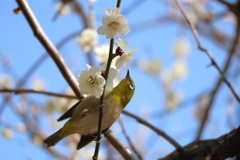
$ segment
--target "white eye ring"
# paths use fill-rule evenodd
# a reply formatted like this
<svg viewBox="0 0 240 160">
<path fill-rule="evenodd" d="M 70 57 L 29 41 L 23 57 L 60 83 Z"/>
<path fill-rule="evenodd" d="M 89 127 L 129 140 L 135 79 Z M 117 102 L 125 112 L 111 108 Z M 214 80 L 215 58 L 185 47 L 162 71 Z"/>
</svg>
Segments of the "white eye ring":
<svg viewBox="0 0 240 160">
<path fill-rule="evenodd" d="M 130 83 L 129 87 L 130 89 L 134 89 L 135 87 L 133 83 Z"/>
</svg>

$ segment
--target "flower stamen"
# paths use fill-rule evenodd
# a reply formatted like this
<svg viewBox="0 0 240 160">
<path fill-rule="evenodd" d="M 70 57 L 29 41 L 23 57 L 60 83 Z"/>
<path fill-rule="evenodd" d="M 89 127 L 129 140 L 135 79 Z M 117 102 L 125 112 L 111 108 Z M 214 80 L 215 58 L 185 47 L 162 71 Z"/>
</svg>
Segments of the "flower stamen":
<svg viewBox="0 0 240 160">
<path fill-rule="evenodd" d="M 87 82 L 92 88 L 96 86 L 97 85 L 98 85 L 97 79 L 91 75 L 90 75 L 88 80 L 87 81 Z"/>
<path fill-rule="evenodd" d="M 108 23 L 109 30 L 113 31 L 117 31 L 120 25 L 120 23 L 115 21 L 112 21 L 109 25 Z"/>
</svg>

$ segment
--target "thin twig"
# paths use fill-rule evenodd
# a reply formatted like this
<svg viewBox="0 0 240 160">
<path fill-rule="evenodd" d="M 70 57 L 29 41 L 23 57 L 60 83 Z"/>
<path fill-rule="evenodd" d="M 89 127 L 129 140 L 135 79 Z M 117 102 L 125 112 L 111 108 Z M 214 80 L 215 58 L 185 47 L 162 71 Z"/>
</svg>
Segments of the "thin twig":
<svg viewBox="0 0 240 160">
<path fill-rule="evenodd" d="M 103 111 L 103 107 L 99 107 L 99 112 L 98 129 L 97 136 L 96 143 L 97 141 L 94 154 L 92 158 L 94 159 L 92 160 L 96 160 L 98 159 L 98 155 L 100 147 L 101 136 L 102 132 L 102 120 L 104 115 Z M 104 77 L 107 82 L 107 79 L 111 63 L 112 59 L 113 47 L 114 43 L 114 39 L 111 39 L 110 42 L 109 54 L 108 59 L 106 70 L 106 75 L 105 73 Z M 100 98 L 100 106 L 104 105 L 104 96 L 106 84 L 103 88 L 103 93 L 101 97 Z"/>
<path fill-rule="evenodd" d="M 92 0 L 88 0 L 89 9 L 89 13 L 90 27 L 94 29 L 95 27 L 96 16 L 95 15 L 94 2 Z"/>
<path fill-rule="evenodd" d="M 181 145 L 177 143 L 177 142 L 164 132 L 152 125 L 143 119 L 125 110 L 123 110 L 122 113 L 137 120 L 140 123 L 146 126 L 151 129 L 159 135 L 166 139 L 169 142 L 179 151 L 182 151 L 183 149 Z"/>
<path fill-rule="evenodd" d="M 125 160 L 137 160 L 133 155 L 129 149 L 125 146 L 124 145 L 116 136 L 111 130 L 112 129 L 108 129 L 105 133 L 104 131 L 104 136 L 106 137 L 108 141 L 122 156 Z"/>
<path fill-rule="evenodd" d="M 211 93 L 212 97 L 207 107 L 206 106 L 206 110 L 200 126 L 198 132 L 196 139 L 197 140 L 201 139 L 200 138 L 206 123 L 208 119 L 209 114 L 212 107 L 211 107 L 221 86 L 222 82 L 222 77 L 219 77 L 218 81 L 216 86 Z M 232 47 L 230 49 L 228 58 L 225 63 L 224 66 L 223 72 L 225 73 L 229 68 L 230 67 L 230 63 L 232 59 L 236 49 L 239 38 L 240 26 L 240 21 L 239 19 L 237 24 L 236 31 L 236 36 L 233 43 Z"/>
<path fill-rule="evenodd" d="M 138 159 L 143 160 L 142 156 L 141 155 L 137 150 L 131 141 L 130 137 L 129 137 L 124 125 L 123 120 L 122 116 L 121 118 L 120 116 L 119 122 L 122 129 L 122 131 L 127 140 L 130 147 L 136 155 L 137 155 Z"/>
<path fill-rule="evenodd" d="M 227 85 L 230 89 L 232 93 L 238 102 L 240 102 L 240 100 L 237 94 L 231 85 L 226 79 L 224 75 L 224 74 L 228 69 L 230 65 L 230 63 L 234 54 L 239 40 L 240 24 L 239 15 L 235 14 L 237 17 L 238 18 L 236 30 L 236 35 L 231 48 L 230 47 L 228 59 L 226 60 L 223 71 L 222 71 L 213 58 L 209 51 L 202 47 L 202 45 L 198 36 L 197 30 L 196 29 L 192 22 L 189 20 L 181 4 L 178 0 L 176 0 L 176 2 L 178 6 L 191 28 L 198 45 L 198 48 L 206 53 L 211 60 L 213 66 L 214 65 L 220 73 L 221 75 L 221 77 L 219 78 L 216 86 L 211 93 L 212 98 L 211 99 L 207 107 L 206 106 L 206 110 L 197 134 L 196 138 L 197 142 L 200 138 L 209 115 L 209 113 L 212 107 L 211 107 L 214 102 L 215 99 L 218 91 L 219 91 L 222 81 L 223 80 Z"/>
<path fill-rule="evenodd" d="M 56 48 L 49 39 L 44 32 L 41 27 L 31 9 L 26 0 L 16 0 L 24 15 L 28 22 L 31 27 L 31 28 L 34 33 L 34 34 L 55 62 L 61 73 L 73 90 L 77 97 L 82 98 L 83 98 L 83 94 L 80 91 L 77 82 L 75 78 L 71 72 L 66 65 L 61 55 Z"/>
<path fill-rule="evenodd" d="M 208 57 L 209 57 L 211 61 L 211 65 L 215 66 L 215 67 L 221 75 L 223 79 L 223 80 L 227 85 L 238 102 L 240 103 L 240 99 L 232 86 L 228 81 L 225 76 L 224 73 L 217 64 L 210 52 L 202 46 L 201 42 L 199 38 L 198 33 L 194 25 L 189 19 L 186 14 L 183 8 L 183 7 L 179 1 L 180 0 L 176 0 L 176 2 L 181 12 L 184 16 L 187 22 L 190 26 L 191 28 L 196 41 L 199 49 L 206 53 Z"/>
<path fill-rule="evenodd" d="M 106 79 L 106 83 L 103 88 L 103 93 L 100 98 L 100 105 L 101 107 L 99 107 L 99 112 L 98 129 L 96 141 L 97 142 L 95 148 L 94 154 L 92 158 L 93 160 L 97 160 L 98 158 L 99 149 L 100 149 L 102 129 L 102 120 L 104 115 L 103 111 L 103 107 L 102 106 L 104 105 L 104 95 L 106 87 L 108 76 L 112 60 L 113 56 L 112 55 L 113 53 L 114 39 L 110 39 L 110 46 L 109 51 L 107 64 L 106 69 L 106 74 L 104 76 L 105 81 Z M 119 8 L 120 8 L 121 0 L 117 0 L 117 4 L 116 7 Z"/>
<path fill-rule="evenodd" d="M 64 98 L 77 99 L 79 100 L 80 99 L 75 96 L 67 95 L 56 93 L 45 91 L 40 91 L 29 89 L 0 89 L 0 92 L 4 93 L 8 93 L 23 94 L 34 93 L 38 94 L 42 94 L 50 96 L 60 97 Z"/>
</svg>

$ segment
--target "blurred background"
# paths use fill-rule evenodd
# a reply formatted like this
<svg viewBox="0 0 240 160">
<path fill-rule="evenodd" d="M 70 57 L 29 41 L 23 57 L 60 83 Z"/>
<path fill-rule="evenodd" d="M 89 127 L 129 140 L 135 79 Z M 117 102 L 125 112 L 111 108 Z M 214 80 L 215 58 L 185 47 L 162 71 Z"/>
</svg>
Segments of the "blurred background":
<svg viewBox="0 0 240 160">
<path fill-rule="evenodd" d="M 128 69 L 135 82 L 136 88 L 133 98 L 125 109 L 150 123 L 163 131 L 184 146 L 198 139 L 213 139 L 229 132 L 240 125 L 239 116 L 240 112 L 239 105 L 229 88 L 222 80 L 221 75 L 211 63 L 210 58 L 203 52 L 198 49 L 196 41 L 188 24 L 173 0 L 136 0 L 128 1 L 122 0 L 121 6 L 122 14 L 128 18 L 128 24 L 131 29 L 130 33 L 120 37 L 127 40 L 133 49 L 137 49 L 132 61 L 125 67 L 121 69 L 118 77 L 119 81 L 124 77 Z M 51 92 L 74 96 L 73 92 L 50 56 L 46 53 L 44 48 L 34 35 L 22 12 L 15 15 L 14 11 L 18 6 L 16 2 L 12 0 L 0 1 L 0 52 L 0 86 L 1 90 L 0 103 L 0 136 L 1 150 L 1 159 L 38 160 L 67 159 L 78 160 L 91 159 L 95 146 L 95 142 L 77 152 L 75 148 L 79 139 L 78 135 L 69 136 L 49 150 L 43 145 L 42 140 L 60 128 L 65 122 L 57 122 L 56 119 L 76 102 L 76 99 L 62 98 L 47 95 L 33 94 L 24 94 L 4 93 L 2 89 L 31 89 L 41 91 Z M 66 0 L 58 1 L 43 0 L 39 1 L 33 0 L 28 0 L 29 5 L 47 36 L 57 47 L 67 65 L 77 79 L 77 74 L 81 71 L 87 69 L 86 64 L 97 65 L 106 62 L 108 52 L 109 40 L 104 36 L 83 34 L 86 28 L 97 29 L 101 24 L 101 20 L 104 15 L 105 8 L 115 8 L 117 1 L 99 0 Z M 240 15 L 237 10 L 240 0 L 182 0 L 185 12 L 197 29 L 203 47 L 210 51 L 219 68 L 226 71 L 225 75 L 237 93 L 239 93 L 240 59 L 238 38 L 239 34 Z M 121 119 L 129 137 L 143 159 L 150 160 L 164 157 L 176 149 L 167 141 L 148 128 L 122 113 Z M 121 155 L 103 138 L 99 159 L 122 159 Z M 131 149 L 118 120 L 111 128 L 120 140 Z M 94 46 L 87 49 L 83 47 L 92 37 L 95 42 Z"/>
</svg>

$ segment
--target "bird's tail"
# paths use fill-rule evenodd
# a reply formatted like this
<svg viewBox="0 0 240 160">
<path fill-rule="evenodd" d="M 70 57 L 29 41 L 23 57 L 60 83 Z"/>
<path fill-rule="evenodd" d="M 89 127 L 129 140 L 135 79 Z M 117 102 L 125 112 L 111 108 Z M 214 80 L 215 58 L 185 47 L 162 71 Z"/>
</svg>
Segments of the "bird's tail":
<svg viewBox="0 0 240 160">
<path fill-rule="evenodd" d="M 43 140 L 45 141 L 42 141 L 48 146 L 46 147 L 50 147 L 53 146 L 58 143 L 61 139 L 65 137 L 65 136 L 60 135 L 60 133 L 62 133 L 62 130 L 61 129 L 59 130 L 50 136 Z"/>
</svg>

